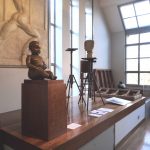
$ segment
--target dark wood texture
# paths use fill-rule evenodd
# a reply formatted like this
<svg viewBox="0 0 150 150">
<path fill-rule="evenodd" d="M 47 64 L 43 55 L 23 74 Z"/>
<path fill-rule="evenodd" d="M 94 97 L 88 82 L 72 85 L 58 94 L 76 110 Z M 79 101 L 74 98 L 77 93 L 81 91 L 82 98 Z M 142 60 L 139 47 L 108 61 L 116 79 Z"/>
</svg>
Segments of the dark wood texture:
<svg viewBox="0 0 150 150">
<path fill-rule="evenodd" d="M 139 99 L 134 101 L 129 104 L 124 106 L 114 105 L 107 103 L 105 104 L 107 105 L 102 105 L 101 100 L 97 98 L 95 103 L 91 102 L 90 102 L 89 106 L 89 110 L 91 110 L 95 108 L 105 107 L 114 109 L 114 111 L 103 116 L 99 118 L 96 118 L 88 116 L 88 114 L 84 105 L 78 105 L 78 97 L 75 99 L 71 99 L 70 102 L 68 109 L 68 124 L 73 123 L 78 123 L 82 125 L 82 126 L 74 130 L 70 130 L 68 129 L 64 134 L 53 139 L 48 141 L 46 141 L 28 136 L 23 136 L 21 133 L 21 127 L 20 123 L 18 123 L 3 127 L 1 127 L 0 134 L 1 134 L 3 139 L 3 143 L 7 144 L 16 150 L 69 150 L 76 150 L 80 147 L 88 142 L 98 135 L 102 133 L 105 130 L 112 126 L 113 124 L 121 119 L 139 107 L 144 104 L 145 99 Z M 2 116 L 4 115 L 6 114 L 2 114 Z"/>
<path fill-rule="evenodd" d="M 142 93 L 141 95 L 140 90 L 136 90 L 124 89 L 108 88 L 102 88 L 100 89 L 99 90 L 100 94 L 101 92 L 101 96 L 106 98 L 113 97 L 117 97 L 133 101 L 142 97 Z M 97 91 L 96 95 L 98 96 L 99 93 Z"/>
<path fill-rule="evenodd" d="M 25 80 L 23 84 L 22 85 L 22 131 L 23 135 L 31 135 L 35 137 L 41 138 L 45 140 L 49 140 L 54 138 L 64 133 L 67 129 L 67 121 L 66 100 L 66 87 L 62 80 Z"/>
<path fill-rule="evenodd" d="M 0 133 L 0 150 L 4 150 L 2 138 L 2 135 Z"/>
<path fill-rule="evenodd" d="M 98 88 L 114 88 L 114 84 L 112 72 L 110 69 L 94 69 L 93 71 L 95 75 L 95 79 L 96 81 L 97 87 L 95 87 L 96 91 L 98 86 Z"/>
</svg>

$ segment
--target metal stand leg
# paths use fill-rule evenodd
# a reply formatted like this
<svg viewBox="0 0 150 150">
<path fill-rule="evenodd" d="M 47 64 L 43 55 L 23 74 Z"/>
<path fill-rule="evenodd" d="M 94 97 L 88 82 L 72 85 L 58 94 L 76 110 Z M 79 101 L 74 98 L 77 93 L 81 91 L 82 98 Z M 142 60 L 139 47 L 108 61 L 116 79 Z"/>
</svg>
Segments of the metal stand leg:
<svg viewBox="0 0 150 150">
<path fill-rule="evenodd" d="M 96 87 L 98 90 L 99 95 L 103 103 L 103 105 L 105 105 L 103 97 L 102 97 L 100 92 L 99 89 L 99 88 L 96 82 L 95 77 L 93 74 L 93 80 L 96 86 Z M 94 89 L 94 93 L 95 95 L 95 91 Z"/>
<path fill-rule="evenodd" d="M 67 99 L 68 97 L 67 106 L 68 107 L 70 96 L 70 90 L 71 92 L 70 87 L 72 89 L 74 81 L 75 81 L 75 83 L 78 88 L 78 89 L 80 93 L 80 89 L 76 79 L 74 75 L 70 75 L 68 81 L 67 82 L 68 94 Z"/>
<path fill-rule="evenodd" d="M 77 48 L 69 48 L 65 51 L 69 51 L 70 53 L 71 58 L 70 56 L 71 60 L 69 61 L 71 62 L 70 67 L 70 73 L 69 78 L 67 82 L 68 93 L 68 97 L 67 106 L 68 107 L 70 95 L 70 87 L 72 89 L 74 81 L 75 81 L 76 84 L 78 88 L 79 92 L 80 92 L 79 86 L 76 80 L 74 74 L 73 76 L 72 66 L 73 56 L 72 58 L 73 51 L 77 50 Z M 69 88 L 68 89 L 68 87 L 69 87 Z"/>
<path fill-rule="evenodd" d="M 93 58 L 81 58 L 88 61 L 89 63 L 89 67 L 87 79 L 88 79 L 88 91 L 87 106 L 87 110 L 88 112 L 89 104 L 89 98 L 92 98 L 93 95 L 94 99 L 94 103 L 95 101 L 95 92 L 93 83 L 95 80 L 93 73 L 93 63 L 96 62 L 96 58 L 95 57 Z M 103 99 L 99 91 L 98 91 L 100 96 L 103 103 L 104 104 L 105 104 Z M 97 87 L 97 84 L 96 85 Z M 98 90 L 98 87 L 97 88 Z"/>
<path fill-rule="evenodd" d="M 81 101 L 83 104 L 83 101 L 86 106 L 85 98 L 84 100 L 83 93 L 84 89 L 87 83 L 88 77 L 88 75 L 85 79 L 85 81 L 86 82 L 82 83 L 80 91 L 80 95 L 78 103 L 78 105 Z"/>
</svg>

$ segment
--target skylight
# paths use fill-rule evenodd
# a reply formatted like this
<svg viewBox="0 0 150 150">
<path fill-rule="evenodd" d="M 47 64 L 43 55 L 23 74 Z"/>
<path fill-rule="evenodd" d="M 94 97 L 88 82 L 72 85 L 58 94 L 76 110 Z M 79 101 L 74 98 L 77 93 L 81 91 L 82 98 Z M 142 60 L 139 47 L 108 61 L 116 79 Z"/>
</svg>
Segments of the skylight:
<svg viewBox="0 0 150 150">
<path fill-rule="evenodd" d="M 150 1 L 148 0 L 143 0 L 145 1 L 133 2 L 135 3 L 120 6 L 121 17 L 122 17 L 123 22 L 125 30 L 132 29 L 134 29 L 144 27 L 150 26 Z"/>
</svg>

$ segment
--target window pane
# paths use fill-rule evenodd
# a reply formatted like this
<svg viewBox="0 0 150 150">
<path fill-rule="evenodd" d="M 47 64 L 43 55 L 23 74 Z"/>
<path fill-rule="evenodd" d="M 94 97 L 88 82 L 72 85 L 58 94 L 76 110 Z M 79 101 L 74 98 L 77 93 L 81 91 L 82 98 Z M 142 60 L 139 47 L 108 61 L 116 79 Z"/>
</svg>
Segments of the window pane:
<svg viewBox="0 0 150 150">
<path fill-rule="evenodd" d="M 79 36 L 75 34 L 72 34 L 72 47 L 74 48 L 78 48 L 79 44 Z"/>
<path fill-rule="evenodd" d="M 126 71 L 138 71 L 138 59 L 127 59 L 126 62 Z"/>
<path fill-rule="evenodd" d="M 138 43 L 139 42 L 138 37 L 139 39 L 139 34 L 135 34 L 133 35 L 127 35 L 126 38 L 126 42 L 127 44 L 131 44 Z"/>
<path fill-rule="evenodd" d="M 129 84 L 138 84 L 138 74 L 136 73 L 127 73 L 126 78 L 126 83 Z"/>
<path fill-rule="evenodd" d="M 56 24 L 57 27 L 61 27 L 62 25 L 62 1 L 60 0 L 55 0 L 56 5 L 55 6 L 56 11 L 55 12 L 56 16 L 55 20 Z"/>
<path fill-rule="evenodd" d="M 54 66 L 51 65 L 50 69 L 54 74 Z"/>
<path fill-rule="evenodd" d="M 150 71 L 150 58 L 145 58 L 147 59 L 140 59 L 140 71 Z"/>
<path fill-rule="evenodd" d="M 150 73 L 140 73 L 140 85 L 150 85 Z"/>
<path fill-rule="evenodd" d="M 54 26 L 51 26 L 50 30 L 51 28 L 51 42 L 50 46 L 51 44 L 50 48 L 51 56 L 50 55 L 51 63 L 54 63 Z"/>
<path fill-rule="evenodd" d="M 121 13 L 123 18 L 126 18 L 135 16 L 135 12 L 134 9 L 133 4 L 129 4 L 131 5 L 122 6 L 120 7 Z"/>
<path fill-rule="evenodd" d="M 50 10 L 51 22 L 52 23 L 54 24 L 54 1 L 56 0 L 50 0 Z"/>
<path fill-rule="evenodd" d="M 91 39 L 92 39 L 92 14 L 86 14 L 86 40 Z"/>
<path fill-rule="evenodd" d="M 72 0 L 72 3 L 73 7 L 78 7 L 79 5 L 79 0 Z"/>
<path fill-rule="evenodd" d="M 91 39 L 92 39 L 92 27 L 93 29 L 92 25 L 93 27 L 92 22 L 92 0 L 86 0 L 85 3 L 85 12 L 86 26 L 86 40 Z"/>
<path fill-rule="evenodd" d="M 148 0 L 146 1 L 138 2 L 134 4 L 136 12 L 136 16 L 137 15 L 147 14 L 150 13 L 150 4 Z"/>
<path fill-rule="evenodd" d="M 137 22 L 135 17 L 132 18 L 124 19 L 124 24 L 126 29 L 138 28 L 137 27 L 139 26 L 137 26 Z"/>
<path fill-rule="evenodd" d="M 127 46 L 126 49 L 126 58 L 138 58 L 138 46 Z"/>
<path fill-rule="evenodd" d="M 137 17 L 138 21 L 139 28 L 140 27 L 146 26 L 150 25 L 150 14 L 146 15 L 139 16 Z"/>
<path fill-rule="evenodd" d="M 146 33 L 141 33 L 140 36 L 140 43 L 149 42 L 150 42 L 150 32 Z"/>
<path fill-rule="evenodd" d="M 145 44 L 147 45 L 140 45 L 140 57 L 150 57 L 150 44 Z"/>
<path fill-rule="evenodd" d="M 69 17 L 73 17 L 69 19 L 72 21 L 72 29 L 73 33 L 78 33 L 79 29 L 79 2 L 76 0 L 72 0 L 72 16 L 70 15 L 71 16 Z M 70 10 L 71 12 L 71 7 Z"/>
<path fill-rule="evenodd" d="M 74 33 L 78 33 L 79 29 L 79 7 L 76 5 L 78 4 L 73 1 L 75 3 L 72 8 L 72 30 Z"/>
<path fill-rule="evenodd" d="M 55 33 L 56 39 L 55 44 L 56 42 L 55 49 L 57 57 L 56 58 L 57 66 L 61 66 L 62 64 L 62 28 L 57 28 L 56 26 L 55 31 L 56 29 Z"/>
</svg>

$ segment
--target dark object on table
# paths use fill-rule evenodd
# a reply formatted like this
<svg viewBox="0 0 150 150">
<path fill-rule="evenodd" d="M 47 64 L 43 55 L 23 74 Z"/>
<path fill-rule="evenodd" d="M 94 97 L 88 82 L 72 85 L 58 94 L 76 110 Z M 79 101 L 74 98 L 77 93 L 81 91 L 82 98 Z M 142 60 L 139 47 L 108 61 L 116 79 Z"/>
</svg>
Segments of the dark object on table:
<svg viewBox="0 0 150 150">
<path fill-rule="evenodd" d="M 126 87 L 126 86 L 121 80 L 118 85 L 118 88 L 123 89 L 127 88 Z"/>
</svg>

